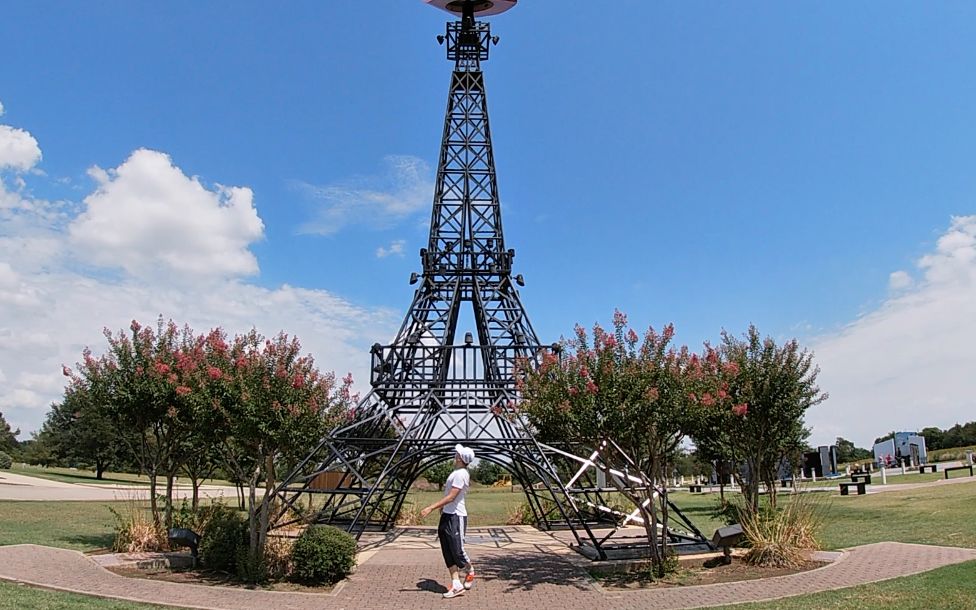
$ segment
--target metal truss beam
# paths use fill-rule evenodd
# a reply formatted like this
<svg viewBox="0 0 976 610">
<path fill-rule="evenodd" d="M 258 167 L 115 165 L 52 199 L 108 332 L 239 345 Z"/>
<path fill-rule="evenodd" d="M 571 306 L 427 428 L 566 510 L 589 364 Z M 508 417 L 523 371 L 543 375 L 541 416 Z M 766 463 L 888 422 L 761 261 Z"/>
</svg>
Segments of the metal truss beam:
<svg viewBox="0 0 976 610">
<path fill-rule="evenodd" d="M 621 541 L 617 532 L 641 519 L 637 507 L 621 512 L 616 488 L 600 485 L 600 472 L 609 473 L 616 485 L 647 490 L 654 485 L 617 446 L 607 442 L 600 449 L 540 444 L 515 408 L 519 399 L 514 377 L 517 365 L 533 365 L 550 346 L 541 345 L 525 311 L 515 285 L 523 279 L 511 276 L 515 251 L 505 248 L 484 78 L 480 66 L 492 42 L 489 26 L 466 13 L 461 21 L 447 24 L 447 57 L 455 63 L 448 95 L 427 248 L 420 250 L 422 273 L 410 307 L 392 345 L 374 345 L 371 351 L 371 392 L 358 404 L 351 421 L 336 428 L 284 479 L 277 491 L 279 502 L 278 527 L 317 521 L 342 526 L 357 536 L 366 531 L 392 528 L 411 484 L 430 466 L 452 458 L 456 442 L 471 446 L 480 458 L 503 466 L 520 483 L 540 529 L 570 529 L 578 549 L 588 556 L 602 560 L 623 548 L 640 548 L 640 542 Z M 672 543 L 702 545 L 704 537 L 673 507 L 686 531 L 670 531 Z M 471 306 L 477 335 L 456 344 L 460 308 Z"/>
</svg>

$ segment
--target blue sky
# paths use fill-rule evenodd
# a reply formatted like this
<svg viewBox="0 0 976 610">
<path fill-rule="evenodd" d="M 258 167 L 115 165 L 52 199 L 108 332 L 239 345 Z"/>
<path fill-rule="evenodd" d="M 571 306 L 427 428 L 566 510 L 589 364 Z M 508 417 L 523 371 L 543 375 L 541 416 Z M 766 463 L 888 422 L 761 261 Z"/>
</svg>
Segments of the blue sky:
<svg viewBox="0 0 976 610">
<path fill-rule="evenodd" d="M 528 285 L 520 292 L 539 335 L 546 341 L 624 310 L 637 328 L 674 322 L 682 343 L 716 342 L 722 329 L 741 334 L 751 322 L 779 340 L 796 337 L 816 351 L 829 401 L 810 414 L 816 443 L 842 435 L 863 445 L 892 428 L 912 429 L 976 419 L 976 358 L 969 354 L 976 337 L 976 172 L 976 83 L 971 69 L 976 49 L 976 6 L 965 2 L 667 3 L 637 1 L 576 3 L 554 14 L 552 0 L 525 0 L 491 23 L 501 42 L 485 67 L 506 237 Z M 390 340 L 412 296 L 406 278 L 419 268 L 418 248 L 424 246 L 450 68 L 435 40 L 448 16 L 415 0 L 333 1 L 276 5 L 254 2 L 24 2 L 5 5 L 0 38 L 0 283 L 0 411 L 24 431 L 36 429 L 63 382 L 59 364 L 76 362 L 83 346 L 102 347 L 101 329 L 162 315 L 204 327 L 296 332 L 323 367 L 365 379 L 369 343 Z"/>
</svg>

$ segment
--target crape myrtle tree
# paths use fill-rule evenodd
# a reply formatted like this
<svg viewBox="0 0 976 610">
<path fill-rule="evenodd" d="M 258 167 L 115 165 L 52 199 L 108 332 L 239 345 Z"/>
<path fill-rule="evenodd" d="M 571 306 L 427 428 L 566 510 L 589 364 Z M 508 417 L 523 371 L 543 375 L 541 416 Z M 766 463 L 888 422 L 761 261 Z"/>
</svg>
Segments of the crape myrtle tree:
<svg viewBox="0 0 976 610">
<path fill-rule="evenodd" d="M 690 418 L 685 431 L 695 444 L 695 453 L 699 462 L 715 469 L 719 480 L 720 504 L 725 507 L 725 479 L 736 471 L 731 444 L 748 410 L 748 404 L 734 401 L 731 391 L 731 383 L 739 373 L 738 364 L 723 361 L 719 351 L 706 343 L 702 357 L 693 356 L 695 372 L 692 376 L 700 380 L 696 389 L 692 383 L 688 386 L 688 398 L 693 405 L 689 410 Z"/>
<path fill-rule="evenodd" d="M 247 576 L 252 579 L 258 579 L 274 505 L 274 492 L 280 472 L 289 468 L 307 454 L 308 449 L 340 421 L 345 419 L 354 400 L 350 392 L 352 380 L 348 375 L 338 384 L 333 373 L 321 374 L 310 355 L 302 355 L 299 339 L 281 333 L 267 340 L 255 330 L 236 338 L 228 345 L 223 332 L 218 329 L 210 333 L 204 341 L 205 361 L 203 376 L 207 380 L 205 397 L 199 401 L 200 417 L 220 450 L 225 468 L 238 480 L 246 481 L 248 518 L 250 534 Z"/>
<path fill-rule="evenodd" d="M 608 332 L 598 325 L 594 326 L 591 338 L 583 327 L 576 326 L 574 339 L 563 342 L 562 358 L 553 353 L 545 353 L 538 367 L 522 365 L 517 383 L 523 397 L 519 407 L 545 443 L 579 443 L 595 448 L 612 439 L 655 484 L 636 487 L 626 485 L 607 472 L 607 477 L 640 511 L 652 552 L 652 559 L 659 575 L 663 574 L 667 550 L 668 508 L 666 483 L 682 439 L 701 417 L 697 412 L 701 405 L 690 397 L 697 394 L 718 395 L 714 374 L 709 369 L 709 362 L 718 363 L 717 356 L 708 361 L 683 348 L 672 348 L 673 326 L 668 324 L 660 334 L 650 328 L 642 337 L 627 326 L 626 316 L 618 311 L 614 316 L 612 331 Z M 715 408 L 720 402 L 716 397 L 709 405 Z"/>
<path fill-rule="evenodd" d="M 755 326 L 751 326 L 741 339 L 723 331 L 719 352 L 725 364 L 727 391 L 733 404 L 732 412 L 737 418 L 730 420 L 728 412 L 721 410 L 712 412 L 716 419 L 706 424 L 695 437 L 696 444 L 707 443 L 712 439 L 723 444 L 716 450 L 735 464 L 743 465 L 746 469 L 734 468 L 733 472 L 739 482 L 747 511 L 754 513 L 759 510 L 760 484 L 765 486 L 771 507 L 776 505 L 776 482 L 782 460 L 798 453 L 805 445 L 810 432 L 803 424 L 807 409 L 826 400 L 829 395 L 821 392 L 816 382 L 819 371 L 810 352 L 801 348 L 795 339 L 780 346 L 770 337 L 762 338 Z M 724 429 L 729 433 L 719 434 Z"/>
<path fill-rule="evenodd" d="M 125 445 L 150 481 L 150 505 L 154 521 L 160 523 L 160 512 L 157 499 L 158 477 L 166 477 L 165 512 L 164 520 L 167 527 L 171 524 L 173 484 L 186 448 L 186 440 L 195 427 L 189 396 L 192 392 L 190 377 L 192 372 L 187 370 L 185 349 L 195 341 L 193 331 L 186 325 L 180 330 L 172 320 L 165 322 L 160 316 L 154 329 L 132 320 L 130 332 L 103 330 L 110 347 L 107 353 L 96 359 L 86 347 L 76 374 L 65 367 L 64 374 L 72 378 L 69 390 L 83 388 L 90 393 L 91 400 L 100 407 L 116 429 L 116 439 Z"/>
</svg>

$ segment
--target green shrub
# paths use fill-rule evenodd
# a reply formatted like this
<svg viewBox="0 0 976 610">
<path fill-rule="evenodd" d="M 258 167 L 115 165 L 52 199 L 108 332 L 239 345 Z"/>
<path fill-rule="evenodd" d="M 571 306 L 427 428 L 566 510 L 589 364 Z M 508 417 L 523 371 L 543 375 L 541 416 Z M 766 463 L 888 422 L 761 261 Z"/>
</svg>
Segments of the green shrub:
<svg viewBox="0 0 976 610">
<path fill-rule="evenodd" d="M 189 500 L 184 498 L 178 506 L 174 505 L 172 516 L 172 527 L 190 529 L 199 534 L 206 530 L 211 520 L 232 510 L 221 499 L 217 499 L 210 503 L 202 503 L 194 510 Z"/>
<path fill-rule="evenodd" d="M 250 554 L 249 545 L 246 541 L 238 550 L 236 565 L 236 571 L 238 578 L 245 582 L 254 584 L 259 583 L 266 583 L 269 579 L 269 573 L 267 561 L 264 557 L 255 557 Z"/>
<path fill-rule="evenodd" d="M 356 564 L 356 541 L 352 536 L 332 526 L 312 526 L 305 530 L 294 543 L 291 554 L 292 568 L 292 579 L 310 584 L 333 584 L 345 578 Z"/>
<path fill-rule="evenodd" d="M 12 457 L 8 454 L 4 452 L 0 451 L 0 469 L 11 469 L 13 462 Z"/>
<path fill-rule="evenodd" d="M 212 515 L 201 534 L 199 553 L 202 565 L 208 569 L 229 572 L 236 571 L 241 553 L 246 554 L 248 543 L 248 526 L 245 520 L 235 511 L 224 507 Z"/>
</svg>

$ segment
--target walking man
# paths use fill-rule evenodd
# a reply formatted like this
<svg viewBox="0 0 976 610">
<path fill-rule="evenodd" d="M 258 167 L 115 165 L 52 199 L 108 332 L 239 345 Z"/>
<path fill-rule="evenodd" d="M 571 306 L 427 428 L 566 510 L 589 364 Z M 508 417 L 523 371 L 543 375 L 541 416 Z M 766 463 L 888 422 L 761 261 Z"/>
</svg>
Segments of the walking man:
<svg viewBox="0 0 976 610">
<path fill-rule="evenodd" d="M 474 581 L 474 569 L 464 549 L 463 541 L 467 523 L 467 513 L 465 503 L 465 495 L 470 486 L 470 474 L 466 468 L 474 459 L 474 450 L 457 443 L 455 447 L 454 464 L 455 468 L 444 484 L 445 495 L 442 499 L 422 509 L 420 514 L 423 519 L 434 510 L 440 508 L 441 515 L 438 527 L 438 535 L 443 556 L 451 577 L 452 585 L 449 591 L 443 594 L 444 598 L 453 598 L 464 594 L 466 590 L 470 590 Z M 465 571 L 464 581 L 461 580 L 460 572 L 463 567 Z"/>
</svg>

